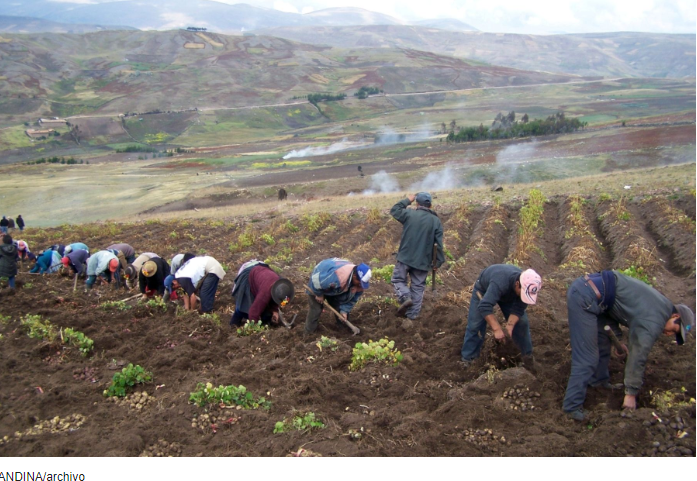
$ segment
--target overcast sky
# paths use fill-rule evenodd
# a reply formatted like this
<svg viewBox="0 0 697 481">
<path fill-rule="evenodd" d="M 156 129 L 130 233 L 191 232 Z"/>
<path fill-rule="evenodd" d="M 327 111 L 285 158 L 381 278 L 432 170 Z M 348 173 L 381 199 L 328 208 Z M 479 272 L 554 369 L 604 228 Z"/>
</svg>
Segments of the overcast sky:
<svg viewBox="0 0 697 481">
<path fill-rule="evenodd" d="M 304 13 L 325 8 L 352 6 L 386 14 L 406 22 L 423 19 L 442 18 L 454 18 L 483 31 L 540 34 L 631 31 L 673 33 L 696 33 L 695 0 L 438 0 L 434 1 L 422 0 L 216 0 L 228 4 L 243 3 L 290 12 Z M 80 3 L 99 3 L 113 0 L 53 0 Z"/>
</svg>

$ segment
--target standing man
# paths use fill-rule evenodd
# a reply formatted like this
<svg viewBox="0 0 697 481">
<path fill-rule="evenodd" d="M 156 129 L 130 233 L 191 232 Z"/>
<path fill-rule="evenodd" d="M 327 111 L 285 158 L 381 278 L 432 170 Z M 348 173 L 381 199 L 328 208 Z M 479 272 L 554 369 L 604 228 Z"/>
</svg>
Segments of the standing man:
<svg viewBox="0 0 697 481">
<path fill-rule="evenodd" d="M 119 285 L 119 272 L 120 264 L 119 260 L 113 252 L 109 250 L 102 250 L 89 257 L 87 264 L 87 276 L 86 285 L 87 289 L 91 289 L 96 281 L 98 276 L 106 280 L 106 282 L 111 283 L 112 275 L 117 279 L 117 288 Z"/>
<path fill-rule="evenodd" d="M 284 307 L 294 298 L 294 287 L 288 279 L 281 278 L 266 264 L 257 260 L 251 260 L 242 265 L 234 282 L 232 294 L 235 299 L 235 310 L 230 322 L 230 326 L 241 326 L 245 320 L 279 323 L 279 307 Z"/>
<path fill-rule="evenodd" d="M 587 387 L 615 388 L 610 382 L 609 365 L 611 340 L 604 328 L 607 324 L 613 332 L 619 331 L 619 323 L 629 328 L 628 347 L 622 346 L 627 355 L 624 377 L 625 395 L 622 408 L 636 410 L 636 397 L 643 383 L 643 375 L 650 350 L 661 334 L 675 337 L 678 346 L 685 343 L 687 333 L 692 331 L 694 324 L 694 315 L 691 309 L 683 304 L 675 305 L 658 291 L 643 282 L 612 269 L 577 278 L 571 285 L 567 292 L 568 317 L 572 351 L 571 371 L 563 404 L 563 410 L 570 418 L 581 422 L 588 419 L 588 412 L 583 409 Z"/>
<path fill-rule="evenodd" d="M 429 269 L 435 269 L 441 266 L 445 260 L 443 252 L 443 228 L 440 220 L 435 212 L 431 210 L 432 198 L 430 194 L 425 192 L 410 195 L 393 206 L 389 213 L 404 226 L 397 256 L 397 260 L 391 280 L 400 305 L 397 311 L 397 316 L 416 319 L 421 309 L 425 285 Z M 434 244 L 438 246 L 435 267 L 432 260 Z M 416 210 L 407 208 L 415 199 L 417 204 Z M 407 283 L 407 274 L 411 279 L 411 287 Z"/>
<path fill-rule="evenodd" d="M 13 232 L 15 228 L 15 221 L 14 219 L 10 217 L 8 220 L 8 228 L 10 232 Z"/>
<path fill-rule="evenodd" d="M 8 234 L 9 221 L 7 219 L 4 215 L 0 221 L 0 233 L 4 234 Z"/>
<path fill-rule="evenodd" d="M 524 271 L 514 265 L 506 264 L 496 264 L 483 269 L 474 285 L 468 315 L 467 327 L 461 352 L 461 359 L 467 368 L 479 356 L 486 332 L 487 325 L 491 328 L 497 342 L 504 341 L 506 337 L 510 337 L 521 351 L 524 367 L 533 368 L 532 345 L 528 318 L 526 312 L 527 305 L 536 305 L 538 293 L 542 285 L 541 277 L 531 268 Z M 498 304 L 507 322 L 504 330 L 495 318 L 493 308 Z"/>
<path fill-rule="evenodd" d="M 152 297 L 156 292 L 161 296 L 165 293 L 165 288 L 164 280 L 170 275 L 170 268 L 167 262 L 162 258 L 155 256 L 143 264 L 138 274 L 139 286 L 141 294 L 145 297 Z"/>
<path fill-rule="evenodd" d="M 186 293 L 184 297 L 184 305 L 186 310 L 196 310 L 199 297 L 201 305 L 199 311 L 202 313 L 212 312 L 218 284 L 224 277 L 225 272 L 220 264 L 213 257 L 207 256 L 193 258 L 181 266 L 173 278 L 171 275 L 165 279 L 165 287 L 173 291 L 180 287 L 184 289 Z M 197 291 L 200 297 L 195 296 Z"/>
<path fill-rule="evenodd" d="M 0 246 L 0 277 L 6 277 L 8 281 L 9 292 L 14 294 L 15 290 L 15 277 L 18 271 L 17 266 L 17 261 L 18 257 L 17 253 L 17 249 L 13 242 L 12 237 L 8 234 L 2 235 L 2 243 Z"/>
<path fill-rule="evenodd" d="M 318 328 L 318 321 L 323 309 L 323 302 L 325 298 L 329 305 L 339 312 L 345 321 L 349 320 L 349 314 L 364 291 L 369 287 L 369 283 L 372 273 L 368 265 L 364 264 L 356 265 L 344 259 L 332 258 L 321 261 L 314 269 L 308 286 L 314 295 L 308 294 L 309 302 L 309 307 L 304 330 L 306 334 L 311 334 Z M 337 318 L 337 322 L 342 322 Z"/>
<path fill-rule="evenodd" d="M 17 219 L 16 217 L 16 223 L 17 227 L 20 229 L 20 233 L 24 229 L 25 225 L 24 221 L 21 215 L 18 215 Z"/>
</svg>

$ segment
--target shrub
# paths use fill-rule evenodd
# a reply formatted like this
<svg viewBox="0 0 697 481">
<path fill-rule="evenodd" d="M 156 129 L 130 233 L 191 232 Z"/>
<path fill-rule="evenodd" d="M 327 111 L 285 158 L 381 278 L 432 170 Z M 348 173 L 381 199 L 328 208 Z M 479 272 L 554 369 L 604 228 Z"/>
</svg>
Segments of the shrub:
<svg viewBox="0 0 697 481">
<path fill-rule="evenodd" d="M 267 409 L 270 407 L 270 402 L 266 401 L 263 397 L 255 398 L 253 394 L 246 389 L 244 385 L 236 386 L 232 385 L 215 387 L 210 382 L 205 384 L 198 383 L 195 391 L 190 393 L 189 401 L 200 407 L 210 404 L 223 404 L 229 406 L 233 405 L 240 406 L 244 409 L 256 409 L 260 408 Z"/>
<path fill-rule="evenodd" d="M 385 337 L 379 341 L 375 342 L 371 340 L 367 343 L 358 342 L 353 350 L 352 361 L 349 367 L 350 371 L 356 371 L 362 369 L 366 364 L 371 363 L 383 362 L 396 367 L 403 358 L 400 351 L 394 349 L 394 342 Z"/>
<path fill-rule="evenodd" d="M 131 362 L 129 365 L 123 368 L 121 372 L 114 373 L 111 384 L 107 389 L 103 391 L 103 396 L 108 397 L 116 396 L 119 397 L 125 397 L 128 391 L 136 385 L 139 384 L 143 384 L 152 381 L 152 373 L 144 370 L 139 364 L 134 366 Z"/>
<path fill-rule="evenodd" d="M 83 333 L 79 331 L 74 330 L 70 328 L 67 328 L 62 331 L 62 336 L 63 342 L 74 347 L 77 347 L 83 356 L 87 356 L 93 350 L 94 342 L 93 340 L 89 338 Z"/>
<path fill-rule="evenodd" d="M 262 234 L 260 237 L 260 239 L 268 245 L 271 246 L 275 244 L 275 241 L 273 237 L 269 234 Z"/>
<path fill-rule="evenodd" d="M 309 412 L 305 413 L 296 414 L 291 420 L 285 419 L 276 423 L 273 432 L 274 434 L 283 433 L 292 429 L 293 430 L 308 431 L 314 429 L 323 429 L 327 426 L 320 420 L 319 420 L 313 412 Z"/>
<path fill-rule="evenodd" d="M 269 326 L 263 325 L 261 320 L 257 321 L 247 320 L 245 324 L 241 327 L 237 328 L 237 332 L 238 336 L 249 336 L 258 333 L 263 332 L 269 329 Z"/>
<path fill-rule="evenodd" d="M 331 218 L 329 214 L 325 212 L 317 214 L 307 214 L 303 216 L 302 221 L 305 225 L 309 232 L 316 232 L 320 230 Z"/>
<path fill-rule="evenodd" d="M 57 338 L 57 332 L 54 326 L 47 320 L 42 319 L 41 315 L 34 315 L 28 314 L 20 319 L 20 325 L 28 330 L 28 335 L 30 338 L 41 339 L 45 339 L 52 343 Z"/>
<path fill-rule="evenodd" d="M 285 224 L 284 223 L 284 228 L 290 233 L 295 233 L 299 231 L 299 228 L 293 224 L 290 220 L 287 220 Z"/>
<path fill-rule="evenodd" d="M 390 282 L 392 277 L 395 265 L 386 265 L 381 268 L 372 269 L 372 279 L 380 279 L 386 282 Z"/>
</svg>

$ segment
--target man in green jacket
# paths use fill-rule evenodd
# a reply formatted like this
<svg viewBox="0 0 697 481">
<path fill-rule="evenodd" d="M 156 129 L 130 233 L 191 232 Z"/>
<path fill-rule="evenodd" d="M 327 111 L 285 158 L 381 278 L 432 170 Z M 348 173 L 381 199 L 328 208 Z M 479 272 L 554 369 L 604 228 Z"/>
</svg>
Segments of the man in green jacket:
<svg viewBox="0 0 697 481">
<path fill-rule="evenodd" d="M 397 256 L 397 260 L 391 281 L 400 304 L 396 315 L 415 320 L 421 311 L 424 290 L 429 270 L 439 268 L 445 261 L 443 250 L 443 228 L 440 220 L 435 212 L 431 209 L 432 201 L 431 194 L 424 192 L 416 194 L 411 194 L 393 206 L 389 213 L 404 226 Z M 432 266 L 434 243 L 437 247 L 436 266 Z M 407 209 L 414 200 L 417 204 L 417 209 Z M 407 276 L 411 277 L 411 285 L 407 285 Z"/>
<path fill-rule="evenodd" d="M 661 334 L 674 336 L 678 345 L 684 344 L 687 333 L 692 331 L 694 324 L 694 315 L 691 309 L 683 304 L 675 305 L 658 291 L 643 282 L 613 270 L 608 270 L 577 278 L 571 285 L 567 293 L 568 317 L 572 351 L 571 371 L 563 404 L 563 411 L 571 418 L 578 421 L 588 420 L 588 412 L 582 408 L 585 399 L 587 387 L 611 388 L 622 387 L 610 384 L 609 364 L 611 340 L 605 326 L 621 336 L 618 323 L 629 328 L 628 347 L 621 346 L 627 356 L 624 377 L 625 394 L 623 408 L 632 410 L 636 408 L 636 397 L 643 383 L 643 375 L 650 350 Z"/>
</svg>

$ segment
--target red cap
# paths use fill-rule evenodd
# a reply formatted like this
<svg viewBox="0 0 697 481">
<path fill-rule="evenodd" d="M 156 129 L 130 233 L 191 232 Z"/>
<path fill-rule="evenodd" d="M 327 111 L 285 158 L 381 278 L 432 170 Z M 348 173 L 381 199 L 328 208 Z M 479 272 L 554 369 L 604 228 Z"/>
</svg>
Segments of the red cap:
<svg viewBox="0 0 697 481">
<path fill-rule="evenodd" d="M 113 259 L 111 259 L 109 263 L 109 268 L 110 272 L 114 272 L 118 269 L 119 265 L 119 260 L 115 258 Z"/>
<path fill-rule="evenodd" d="M 66 267 L 70 266 L 69 265 L 69 258 L 67 257 L 63 257 L 61 260 L 62 264 Z"/>
</svg>

